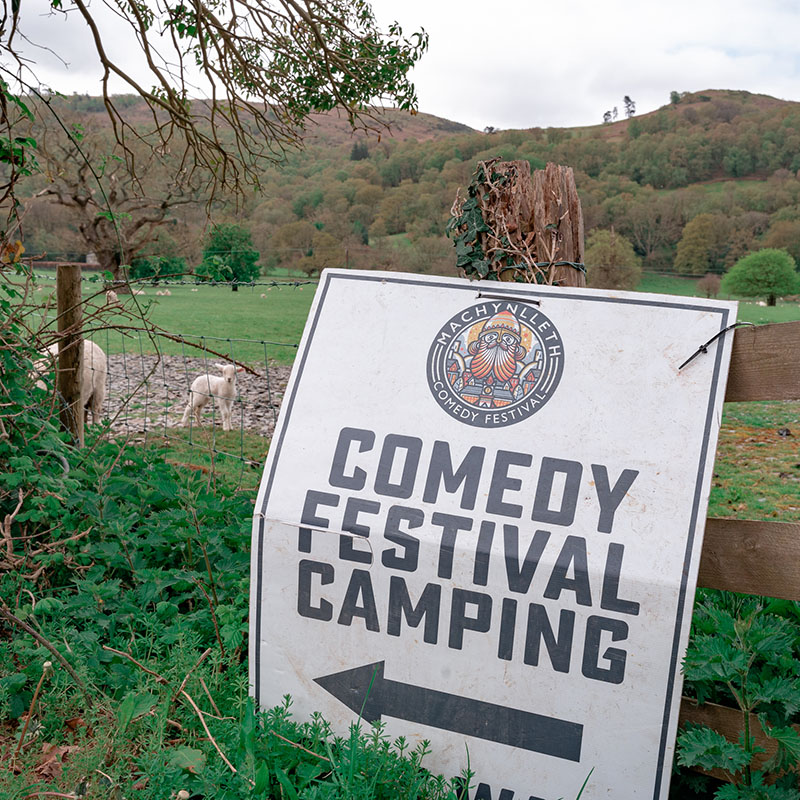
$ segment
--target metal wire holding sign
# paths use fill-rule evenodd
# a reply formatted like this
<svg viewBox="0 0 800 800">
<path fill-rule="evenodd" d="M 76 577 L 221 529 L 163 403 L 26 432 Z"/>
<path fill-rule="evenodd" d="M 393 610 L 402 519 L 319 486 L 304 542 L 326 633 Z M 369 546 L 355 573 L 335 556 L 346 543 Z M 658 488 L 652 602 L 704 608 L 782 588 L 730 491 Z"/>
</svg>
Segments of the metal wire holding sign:
<svg viewBox="0 0 800 800">
<path fill-rule="evenodd" d="M 746 322 L 736 322 L 721 330 L 705 343 L 699 346 L 697 350 L 685 361 L 678 367 L 678 371 L 682 369 L 698 356 L 708 352 L 708 347 L 719 338 L 728 332 L 736 328 L 744 326 L 754 326 L 754 323 Z"/>
<path fill-rule="evenodd" d="M 506 301 L 517 301 L 539 306 L 541 304 L 541 300 L 510 293 L 505 295 L 495 294 L 491 294 L 479 291 L 476 296 L 477 299 L 494 299 Z"/>
</svg>

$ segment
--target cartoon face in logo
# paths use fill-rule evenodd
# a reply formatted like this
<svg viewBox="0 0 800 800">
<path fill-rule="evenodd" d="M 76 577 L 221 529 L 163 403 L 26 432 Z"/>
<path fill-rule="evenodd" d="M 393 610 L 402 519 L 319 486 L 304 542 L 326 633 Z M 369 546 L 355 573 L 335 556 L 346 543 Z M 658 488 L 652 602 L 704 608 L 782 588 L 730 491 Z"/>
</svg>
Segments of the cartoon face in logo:
<svg viewBox="0 0 800 800">
<path fill-rule="evenodd" d="M 447 413 L 465 423 L 480 427 L 500 427 L 522 421 L 541 408 L 557 388 L 563 369 L 563 346 L 560 335 L 548 318 L 533 306 L 513 301 L 492 301 L 468 308 L 453 317 L 440 330 L 431 347 L 428 360 L 428 382 L 435 399 Z"/>
</svg>

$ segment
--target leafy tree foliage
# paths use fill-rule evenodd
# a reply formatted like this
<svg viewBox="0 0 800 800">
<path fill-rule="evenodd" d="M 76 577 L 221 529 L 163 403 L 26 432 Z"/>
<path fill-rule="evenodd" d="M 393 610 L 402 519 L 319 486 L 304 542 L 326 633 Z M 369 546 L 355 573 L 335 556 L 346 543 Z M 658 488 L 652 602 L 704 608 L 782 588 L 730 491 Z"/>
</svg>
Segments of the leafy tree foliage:
<svg viewBox="0 0 800 800">
<path fill-rule="evenodd" d="M 625 114 L 628 119 L 635 115 L 636 111 L 636 106 L 635 101 L 626 95 L 623 99 L 624 104 L 625 108 Z"/>
<path fill-rule="evenodd" d="M 596 230 L 589 235 L 584 258 L 587 266 L 587 282 L 590 287 L 609 289 L 635 289 L 641 279 L 641 259 L 636 255 L 632 243 L 613 229 L 609 230 Z"/>
<path fill-rule="evenodd" d="M 215 0 L 199 0 L 190 4 L 142 3 L 113 0 L 110 4 L 117 18 L 130 27 L 128 40 L 108 42 L 91 5 L 80 0 L 48 0 L 52 17 L 68 14 L 83 19 L 92 37 L 101 65 L 102 107 L 111 119 L 131 171 L 137 166 L 130 144 L 144 137 L 158 150 L 172 149 L 188 172 L 199 171 L 213 187 L 220 185 L 241 189 L 244 182 L 258 185 L 265 162 L 281 160 L 285 150 L 301 142 L 304 124 L 312 113 L 340 109 L 353 127 L 380 128 L 383 124 L 373 104 L 377 101 L 414 111 L 418 99 L 407 74 L 428 47 L 424 30 L 406 38 L 400 26 L 392 23 L 385 32 L 378 27 L 370 5 L 362 0 L 333 0 L 323 3 L 279 3 L 268 0 L 230 0 L 223 10 Z M 20 17 L 20 3 L 13 2 L 0 27 L 0 56 L 7 66 L 16 63 L 21 77 L 31 66 L 17 54 L 16 45 L 29 31 L 27 20 Z M 146 102 L 152 124 L 147 131 L 135 126 L 111 89 L 111 79 L 124 82 Z M 139 65 L 148 71 L 148 78 L 140 82 L 133 75 Z M 196 99 L 203 93 L 199 86 L 206 87 L 209 99 Z"/>
<path fill-rule="evenodd" d="M 777 297 L 800 292 L 800 277 L 797 272 L 794 259 L 784 250 L 766 248 L 749 254 L 738 261 L 722 281 L 722 289 L 726 292 L 747 297 L 766 297 L 769 305 L 775 305 Z"/>
<path fill-rule="evenodd" d="M 155 283 L 160 278 L 169 278 L 174 280 L 178 276 L 182 276 L 188 273 L 189 269 L 185 258 L 177 256 L 154 255 L 150 256 L 145 255 L 133 259 L 129 272 L 130 277 L 135 279 L 152 278 Z"/>
<path fill-rule="evenodd" d="M 359 242 L 364 245 L 369 245 L 369 233 L 367 228 L 360 220 L 356 219 L 353 223 L 353 232 Z"/>
<path fill-rule="evenodd" d="M 764 247 L 769 248 L 786 250 L 794 259 L 796 263 L 800 263 L 800 219 L 792 220 L 788 220 L 778 219 L 772 223 L 761 241 Z"/>
<path fill-rule="evenodd" d="M 708 298 L 716 297 L 719 293 L 721 286 L 721 279 L 719 275 L 712 273 L 708 273 L 697 282 L 697 289 L 701 292 Z"/>
<path fill-rule="evenodd" d="M 631 140 L 637 139 L 641 136 L 642 132 L 642 127 L 640 121 L 634 118 L 630 120 L 627 130 L 628 136 Z"/>
<path fill-rule="evenodd" d="M 369 150 L 366 142 L 358 141 L 353 144 L 350 155 L 350 161 L 360 161 L 369 158 Z"/>
<path fill-rule="evenodd" d="M 313 224 L 306 220 L 297 220 L 299 221 L 284 224 L 276 229 L 271 242 L 272 246 L 276 249 L 276 255 L 280 262 L 286 262 L 290 263 L 298 260 L 303 257 L 311 255 L 313 238 L 317 231 Z"/>
<path fill-rule="evenodd" d="M 329 233 L 317 230 L 312 239 L 310 255 L 305 256 L 299 260 L 298 267 L 309 276 L 321 273 L 324 268 L 345 267 L 345 253 L 338 240 Z"/>
<path fill-rule="evenodd" d="M 151 153 L 147 147 L 136 146 L 137 155 L 141 158 L 140 178 L 133 176 L 120 155 L 113 153 L 113 139 L 96 132 L 84 136 L 73 117 L 74 134 L 69 138 L 64 138 L 59 127 L 50 122 L 35 127 L 38 159 L 51 179 L 36 194 L 37 198 L 63 207 L 77 230 L 85 252 L 95 252 L 101 267 L 113 273 L 114 280 L 124 284 L 123 267 L 155 240 L 164 226 L 178 221 L 175 215 L 176 207 L 194 204 L 199 196 L 197 190 L 176 165 L 172 172 L 162 170 L 163 161 Z"/>
<path fill-rule="evenodd" d="M 254 280 L 259 274 L 258 262 L 260 255 L 253 246 L 250 232 L 244 227 L 233 224 L 215 225 L 207 235 L 204 245 L 203 258 L 196 272 L 198 276 L 218 281 L 232 282 L 232 290 L 237 291 L 237 283 L 243 283 Z"/>
<path fill-rule="evenodd" d="M 750 152 L 744 147 L 736 146 L 729 149 L 725 154 L 723 158 L 723 165 L 726 172 L 733 177 L 741 177 L 750 173 L 753 171 L 753 158 Z"/>
<path fill-rule="evenodd" d="M 680 237 L 684 221 L 684 210 L 678 198 L 673 195 L 664 195 L 645 190 L 638 195 L 635 200 L 631 199 L 628 212 L 619 218 L 619 229 L 630 238 L 637 252 L 643 256 L 645 265 L 651 268 L 671 266 L 674 256 L 673 246 Z M 618 220 L 613 219 L 612 224 Z"/>
<path fill-rule="evenodd" d="M 682 235 L 677 247 L 675 262 L 675 270 L 685 274 L 700 275 L 710 272 L 721 272 L 724 264 L 724 251 L 728 243 L 726 221 L 719 215 L 704 213 L 696 216 L 684 227 Z"/>
</svg>

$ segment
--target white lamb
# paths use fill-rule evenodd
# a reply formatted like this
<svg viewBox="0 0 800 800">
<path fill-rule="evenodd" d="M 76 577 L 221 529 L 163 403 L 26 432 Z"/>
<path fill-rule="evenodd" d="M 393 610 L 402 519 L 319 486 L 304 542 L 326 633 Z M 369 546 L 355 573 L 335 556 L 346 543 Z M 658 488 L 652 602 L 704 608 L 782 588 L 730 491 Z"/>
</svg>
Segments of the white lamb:
<svg viewBox="0 0 800 800">
<path fill-rule="evenodd" d="M 99 346 L 89 339 L 83 339 L 82 377 L 81 388 L 81 404 L 84 409 L 85 419 L 88 423 L 88 411 L 92 411 L 92 422 L 96 424 L 101 420 L 102 409 L 106 394 L 107 372 L 107 356 Z M 51 367 L 57 367 L 58 344 L 54 344 L 47 348 L 48 357 L 43 358 L 35 362 L 33 371 L 35 375 L 41 375 Z M 45 388 L 45 384 L 40 379 L 36 383 L 38 388 Z"/>
<path fill-rule="evenodd" d="M 201 411 L 212 398 L 214 403 L 219 406 L 223 430 L 228 432 L 232 429 L 231 425 L 232 407 L 236 392 L 235 378 L 237 373 L 244 369 L 231 364 L 214 364 L 222 371 L 222 376 L 203 375 L 196 378 L 191 385 L 188 402 L 182 418 L 181 425 L 185 427 L 189 421 L 190 415 L 194 414 L 197 425 L 201 426 Z"/>
<path fill-rule="evenodd" d="M 110 306 L 119 304 L 118 295 L 114 290 L 106 290 L 106 304 Z"/>
</svg>

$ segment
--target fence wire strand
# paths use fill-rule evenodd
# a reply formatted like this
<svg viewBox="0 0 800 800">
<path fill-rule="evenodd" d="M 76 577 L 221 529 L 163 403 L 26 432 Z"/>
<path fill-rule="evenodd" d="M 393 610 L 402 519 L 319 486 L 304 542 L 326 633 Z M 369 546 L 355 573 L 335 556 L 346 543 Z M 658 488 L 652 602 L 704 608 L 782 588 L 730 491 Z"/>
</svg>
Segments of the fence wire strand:
<svg viewBox="0 0 800 800">
<path fill-rule="evenodd" d="M 159 349 L 152 353 L 151 337 L 142 332 L 107 329 L 102 337 L 107 360 L 105 396 L 101 411 L 112 435 L 124 436 L 137 443 L 165 445 L 169 452 L 167 457 L 180 463 L 191 460 L 191 452 L 207 454 L 212 466 L 190 463 L 185 465 L 205 471 L 217 469 L 219 457 L 238 463 L 237 484 L 241 485 L 246 469 L 260 467 L 277 420 L 280 401 L 275 386 L 284 386 L 289 374 L 291 357 L 272 358 L 276 347 L 294 351 L 297 345 L 241 338 L 184 334 L 154 335 Z M 202 423 L 198 425 L 191 399 L 191 385 L 197 377 L 222 377 L 217 363 L 245 363 L 249 369 L 237 372 L 230 414 L 230 431 L 223 431 L 226 416 L 222 408 L 222 397 L 215 394 L 212 380 L 199 389 L 208 388 L 208 399 L 200 412 Z M 92 362 L 85 364 L 93 386 L 99 378 Z M 240 351 L 239 347 L 264 354 L 255 361 Z M 99 347 L 99 331 L 86 336 Z M 186 425 L 181 423 L 187 413 Z M 230 463 L 228 471 L 233 476 Z"/>
</svg>

